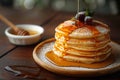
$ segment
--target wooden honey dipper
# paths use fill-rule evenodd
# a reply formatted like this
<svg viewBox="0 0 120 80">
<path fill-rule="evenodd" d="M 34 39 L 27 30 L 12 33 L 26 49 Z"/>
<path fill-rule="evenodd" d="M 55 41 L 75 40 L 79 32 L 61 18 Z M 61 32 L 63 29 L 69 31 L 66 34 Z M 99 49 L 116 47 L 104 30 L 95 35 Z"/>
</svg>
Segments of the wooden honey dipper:
<svg viewBox="0 0 120 80">
<path fill-rule="evenodd" d="M 0 20 L 4 22 L 5 23 L 14 30 L 15 34 L 22 36 L 30 35 L 29 32 L 23 29 L 16 27 L 16 25 L 15 25 L 3 16 L 0 14 Z"/>
</svg>

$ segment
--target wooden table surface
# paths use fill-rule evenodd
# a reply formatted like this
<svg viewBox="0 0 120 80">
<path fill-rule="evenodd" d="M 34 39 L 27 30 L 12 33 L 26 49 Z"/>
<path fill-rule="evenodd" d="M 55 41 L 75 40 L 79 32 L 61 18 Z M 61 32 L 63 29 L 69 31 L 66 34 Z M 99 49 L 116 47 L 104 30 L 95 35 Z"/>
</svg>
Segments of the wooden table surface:
<svg viewBox="0 0 120 80">
<path fill-rule="evenodd" d="M 119 71 L 115 73 L 102 76 L 96 77 L 75 77 L 65 76 L 53 73 L 44 69 L 38 65 L 37 65 L 33 59 L 32 54 L 33 50 L 37 44 L 43 41 L 52 37 L 54 37 L 54 30 L 57 25 L 62 22 L 68 19 L 69 19 L 75 15 L 75 13 L 65 12 L 59 12 L 52 10 L 31 10 L 28 11 L 24 10 L 19 10 L 3 8 L 0 8 L 0 14 L 4 15 L 6 17 L 15 24 L 35 24 L 40 25 L 45 29 L 45 33 L 43 35 L 42 39 L 36 44 L 28 46 L 17 46 L 10 43 L 4 33 L 4 32 L 7 27 L 8 26 L 1 21 L 0 22 L 0 80 L 46 80 L 44 79 L 49 80 L 120 80 L 120 71 Z M 112 40 L 117 42 L 120 43 L 120 16 L 118 15 L 103 15 L 97 14 L 93 17 L 110 25 L 111 31 L 111 38 Z M 27 77 L 23 76 L 18 76 L 14 74 L 16 73 L 9 72 L 4 69 L 7 66 L 11 66 L 15 68 L 19 68 L 20 70 L 24 70 L 27 72 L 29 72 L 35 74 L 39 71 L 39 75 L 37 75 L 31 79 Z M 40 72 L 39 70 L 40 68 Z"/>
</svg>

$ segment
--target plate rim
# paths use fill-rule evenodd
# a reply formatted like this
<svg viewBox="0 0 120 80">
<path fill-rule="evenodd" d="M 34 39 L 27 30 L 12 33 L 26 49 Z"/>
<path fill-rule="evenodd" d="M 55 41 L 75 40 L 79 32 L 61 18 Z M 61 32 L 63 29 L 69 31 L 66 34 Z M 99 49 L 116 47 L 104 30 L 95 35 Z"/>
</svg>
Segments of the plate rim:
<svg viewBox="0 0 120 80">
<path fill-rule="evenodd" d="M 86 77 L 100 76 L 107 74 L 109 74 L 117 71 L 120 70 L 120 64 L 117 66 L 111 68 L 107 68 L 105 71 L 105 69 L 96 71 L 97 70 L 92 70 L 94 71 L 90 70 L 90 71 L 86 70 L 80 71 L 81 70 L 75 71 L 77 70 L 73 71 L 75 70 L 68 70 L 70 71 L 63 69 L 59 70 L 56 68 L 54 68 L 48 64 L 42 61 L 37 55 L 38 54 L 37 51 L 39 49 L 45 44 L 48 43 L 55 41 L 55 39 L 54 38 L 50 38 L 50 39 L 45 40 L 40 43 L 34 48 L 33 53 L 33 58 L 36 63 L 40 66 L 47 70 L 55 73 L 64 75 L 69 76 L 81 77 L 85 77 L 88 76 Z M 117 42 L 112 41 L 112 43 L 119 45 L 120 44 L 115 43 Z"/>
</svg>

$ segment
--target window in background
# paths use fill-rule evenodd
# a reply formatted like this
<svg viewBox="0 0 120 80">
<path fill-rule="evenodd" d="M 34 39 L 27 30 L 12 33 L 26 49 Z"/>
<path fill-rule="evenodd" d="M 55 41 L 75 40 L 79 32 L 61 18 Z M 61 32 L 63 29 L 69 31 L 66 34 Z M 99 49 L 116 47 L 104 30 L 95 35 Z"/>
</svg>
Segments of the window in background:
<svg viewBox="0 0 120 80">
<path fill-rule="evenodd" d="M 0 6 L 5 7 L 11 7 L 17 9 L 24 9 L 28 10 L 37 8 L 38 9 L 48 9 L 50 8 L 56 10 L 60 11 L 59 10 L 63 11 L 76 12 L 77 8 L 77 0 L 0 0 Z M 104 14 L 119 14 L 120 12 L 120 4 L 119 6 L 120 1 L 118 0 L 80 0 L 80 10 L 85 10 L 83 9 L 88 8 L 95 11 L 96 12 Z"/>
</svg>

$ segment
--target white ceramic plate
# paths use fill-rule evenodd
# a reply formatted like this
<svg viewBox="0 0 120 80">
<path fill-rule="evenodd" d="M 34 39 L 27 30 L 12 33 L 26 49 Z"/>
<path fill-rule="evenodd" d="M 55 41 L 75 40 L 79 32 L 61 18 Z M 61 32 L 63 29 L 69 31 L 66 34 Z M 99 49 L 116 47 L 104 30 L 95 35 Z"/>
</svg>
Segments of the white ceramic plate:
<svg viewBox="0 0 120 80">
<path fill-rule="evenodd" d="M 77 67 L 61 67 L 54 64 L 47 60 L 47 58 L 45 56 L 46 52 L 50 51 L 51 50 L 52 50 L 54 43 L 54 39 L 49 39 L 45 41 L 44 41 L 36 46 L 33 52 L 33 57 L 36 63 L 38 64 L 49 71 L 56 73 L 65 75 L 70 76 L 98 76 L 112 73 L 117 71 L 120 70 L 120 45 L 114 42 L 111 42 L 110 45 L 112 45 L 113 52 L 115 55 L 115 60 L 116 58 L 115 62 L 108 66 L 103 68 L 93 69 L 89 68 Z"/>
</svg>

